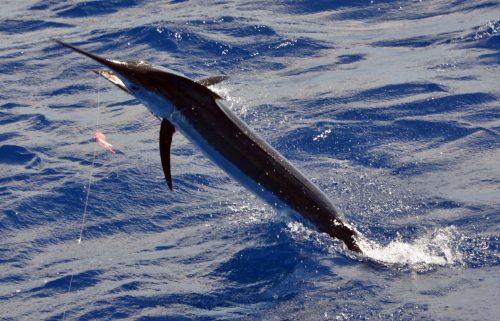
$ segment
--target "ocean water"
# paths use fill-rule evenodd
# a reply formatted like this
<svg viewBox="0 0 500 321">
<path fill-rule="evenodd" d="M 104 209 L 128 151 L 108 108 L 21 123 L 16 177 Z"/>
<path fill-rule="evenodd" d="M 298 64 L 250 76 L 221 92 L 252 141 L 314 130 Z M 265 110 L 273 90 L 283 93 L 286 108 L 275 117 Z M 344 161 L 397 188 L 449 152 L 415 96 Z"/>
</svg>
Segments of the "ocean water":
<svg viewBox="0 0 500 321">
<path fill-rule="evenodd" d="M 3 0 L 0 11 L 0 320 L 495 320 L 500 314 L 500 217 L 500 2 L 487 0 L 259 1 L 25 1 Z M 324 190 L 351 224 L 362 233 L 364 255 L 354 255 L 338 241 L 322 235 L 299 219 L 269 208 L 217 168 L 180 134 L 175 134 L 172 151 L 174 192 L 168 192 L 161 168 L 158 146 L 159 121 L 138 102 L 90 72 L 100 66 L 50 41 L 53 36 L 107 57 L 125 60 L 140 59 L 164 66 L 194 78 L 225 74 L 231 79 L 212 88 L 226 98 L 233 111 Z M 97 146 L 91 136 L 99 129 L 118 152 L 114 155 Z M 82 218 L 88 192 L 87 212 Z"/>
</svg>

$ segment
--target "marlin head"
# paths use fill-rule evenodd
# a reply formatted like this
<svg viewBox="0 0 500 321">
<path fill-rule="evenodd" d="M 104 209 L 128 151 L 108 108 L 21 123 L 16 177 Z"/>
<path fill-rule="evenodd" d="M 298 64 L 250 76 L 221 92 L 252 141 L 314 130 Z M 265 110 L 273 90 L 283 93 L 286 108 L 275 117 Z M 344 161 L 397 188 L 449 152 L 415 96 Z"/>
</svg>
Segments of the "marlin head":
<svg viewBox="0 0 500 321">
<path fill-rule="evenodd" d="M 94 60 L 110 69 L 108 70 L 99 70 L 95 72 L 129 94 L 133 95 L 155 115 L 162 119 L 160 131 L 160 152 L 163 170 L 169 189 L 172 190 L 172 180 L 170 170 L 170 149 L 175 127 L 170 121 L 175 111 L 179 112 L 183 109 L 190 108 L 195 105 L 205 106 L 213 103 L 214 99 L 223 99 L 207 87 L 225 80 L 227 76 L 218 76 L 202 79 L 197 82 L 165 68 L 154 66 L 143 61 L 122 61 L 104 58 L 88 52 L 59 40 L 52 39 L 56 42 Z"/>
<path fill-rule="evenodd" d="M 134 96 L 146 106 L 152 113 L 161 118 L 169 118 L 169 115 L 175 110 L 176 106 L 182 106 L 181 100 L 185 100 L 186 96 L 194 92 L 204 94 L 209 98 L 222 99 L 219 95 L 210 90 L 206 86 L 225 80 L 227 78 L 223 76 L 212 77 L 196 82 L 175 72 L 162 67 L 155 66 L 141 60 L 135 61 L 121 61 L 112 59 L 104 58 L 81 49 L 57 39 L 52 39 L 56 42 L 64 46 L 90 58 L 110 69 L 111 70 L 96 70 L 95 72 L 126 92 Z M 191 90 L 194 86 L 198 91 Z"/>
</svg>

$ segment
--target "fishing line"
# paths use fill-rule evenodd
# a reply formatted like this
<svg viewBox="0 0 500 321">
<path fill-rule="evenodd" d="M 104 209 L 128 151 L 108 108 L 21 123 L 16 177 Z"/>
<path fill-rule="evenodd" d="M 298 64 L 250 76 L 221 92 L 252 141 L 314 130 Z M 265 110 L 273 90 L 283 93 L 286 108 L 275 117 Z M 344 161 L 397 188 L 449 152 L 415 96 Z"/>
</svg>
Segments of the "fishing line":
<svg viewBox="0 0 500 321">
<path fill-rule="evenodd" d="M 85 203 L 81 221 L 78 242 L 78 244 L 82 244 L 83 238 L 83 234 L 85 226 L 87 215 L 88 206 L 93 174 L 97 152 L 96 144 L 93 144 L 93 153 L 92 162 L 88 177 L 88 184 L 87 191 L 85 199 Z M 97 111 L 95 127 L 95 131 L 98 131 L 100 115 L 100 75 L 101 74 L 97 73 Z M 74 272 L 71 275 L 67 293 L 71 292 L 72 285 L 74 278 Z M 66 310 L 63 312 L 62 321 L 65 321 Z"/>
<path fill-rule="evenodd" d="M 89 197 L 90 193 L 94 167 L 95 167 L 95 163 L 97 152 L 96 144 L 93 144 L 93 155 L 91 167 L 89 172 L 88 181 L 88 185 L 85 203 L 84 209 L 81 222 L 79 240 L 78 238 L 78 243 L 81 244 L 83 239 L 83 232 L 85 227 L 88 205 Z M 97 114 L 96 118 L 95 131 L 98 131 L 100 114 L 100 75 L 98 72 L 97 77 L 98 77 L 97 82 Z"/>
</svg>

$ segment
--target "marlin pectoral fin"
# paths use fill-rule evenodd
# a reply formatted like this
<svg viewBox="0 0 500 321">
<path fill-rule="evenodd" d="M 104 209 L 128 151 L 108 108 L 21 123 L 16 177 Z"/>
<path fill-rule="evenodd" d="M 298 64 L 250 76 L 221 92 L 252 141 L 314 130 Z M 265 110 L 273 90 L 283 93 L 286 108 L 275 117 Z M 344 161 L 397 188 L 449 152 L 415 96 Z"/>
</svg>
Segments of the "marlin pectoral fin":
<svg viewBox="0 0 500 321">
<path fill-rule="evenodd" d="M 220 75 L 218 76 L 214 76 L 201 79 L 197 80 L 196 82 L 204 86 L 211 86 L 223 81 L 227 80 L 229 77 L 224 75 Z"/>
<path fill-rule="evenodd" d="M 166 181 L 170 190 L 173 190 L 172 180 L 171 173 L 170 152 L 173 134 L 175 133 L 175 129 L 174 125 L 170 123 L 167 119 L 163 119 L 161 125 L 159 141 L 159 145 L 161 160 L 162 165 Z"/>
</svg>

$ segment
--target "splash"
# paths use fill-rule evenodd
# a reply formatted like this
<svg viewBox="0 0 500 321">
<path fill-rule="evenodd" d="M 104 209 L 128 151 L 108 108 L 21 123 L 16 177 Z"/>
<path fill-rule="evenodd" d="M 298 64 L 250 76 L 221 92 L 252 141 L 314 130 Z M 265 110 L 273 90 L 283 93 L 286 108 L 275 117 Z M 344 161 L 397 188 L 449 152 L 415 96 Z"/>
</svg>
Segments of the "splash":
<svg viewBox="0 0 500 321">
<path fill-rule="evenodd" d="M 223 98 L 224 96 L 224 100 L 227 104 L 226 106 L 229 108 L 239 116 L 244 117 L 248 115 L 249 109 L 249 105 L 242 100 L 241 98 L 237 97 L 231 95 L 231 89 L 228 87 L 219 83 L 208 87 Z"/>
<path fill-rule="evenodd" d="M 500 33 L 500 20 L 496 21 L 492 20 L 481 26 L 479 28 L 476 32 L 473 37 L 473 40 L 476 40 L 487 39 L 491 37 Z"/>
<path fill-rule="evenodd" d="M 411 242 L 405 242 L 399 237 L 385 246 L 361 237 L 359 244 L 365 256 L 379 263 L 395 267 L 399 269 L 408 269 L 420 271 L 425 271 L 437 266 L 451 266 L 462 265 L 464 261 L 463 255 L 459 248 L 462 237 L 454 226 L 433 231 Z"/>
<path fill-rule="evenodd" d="M 292 238 L 298 241 L 311 241 L 318 246 L 322 247 L 326 246 L 332 253 L 336 253 L 343 248 L 346 255 L 355 260 L 359 260 L 370 261 L 391 268 L 403 271 L 410 271 L 423 272 L 431 270 L 439 266 L 444 267 L 463 267 L 467 265 L 466 261 L 469 259 L 466 249 L 467 238 L 459 232 L 455 226 L 451 226 L 444 228 L 434 230 L 423 235 L 412 241 L 405 241 L 398 235 L 396 239 L 385 245 L 376 242 L 368 239 L 358 232 L 359 238 L 358 244 L 363 254 L 357 254 L 350 251 L 339 241 L 332 245 L 332 238 L 324 233 L 320 233 L 314 228 L 310 228 L 298 221 L 290 221 L 289 216 L 287 226 Z"/>
<path fill-rule="evenodd" d="M 313 138 L 313 141 L 316 141 L 325 140 L 332 131 L 331 129 L 328 129 L 326 130 L 321 133 L 317 135 Z"/>
</svg>

